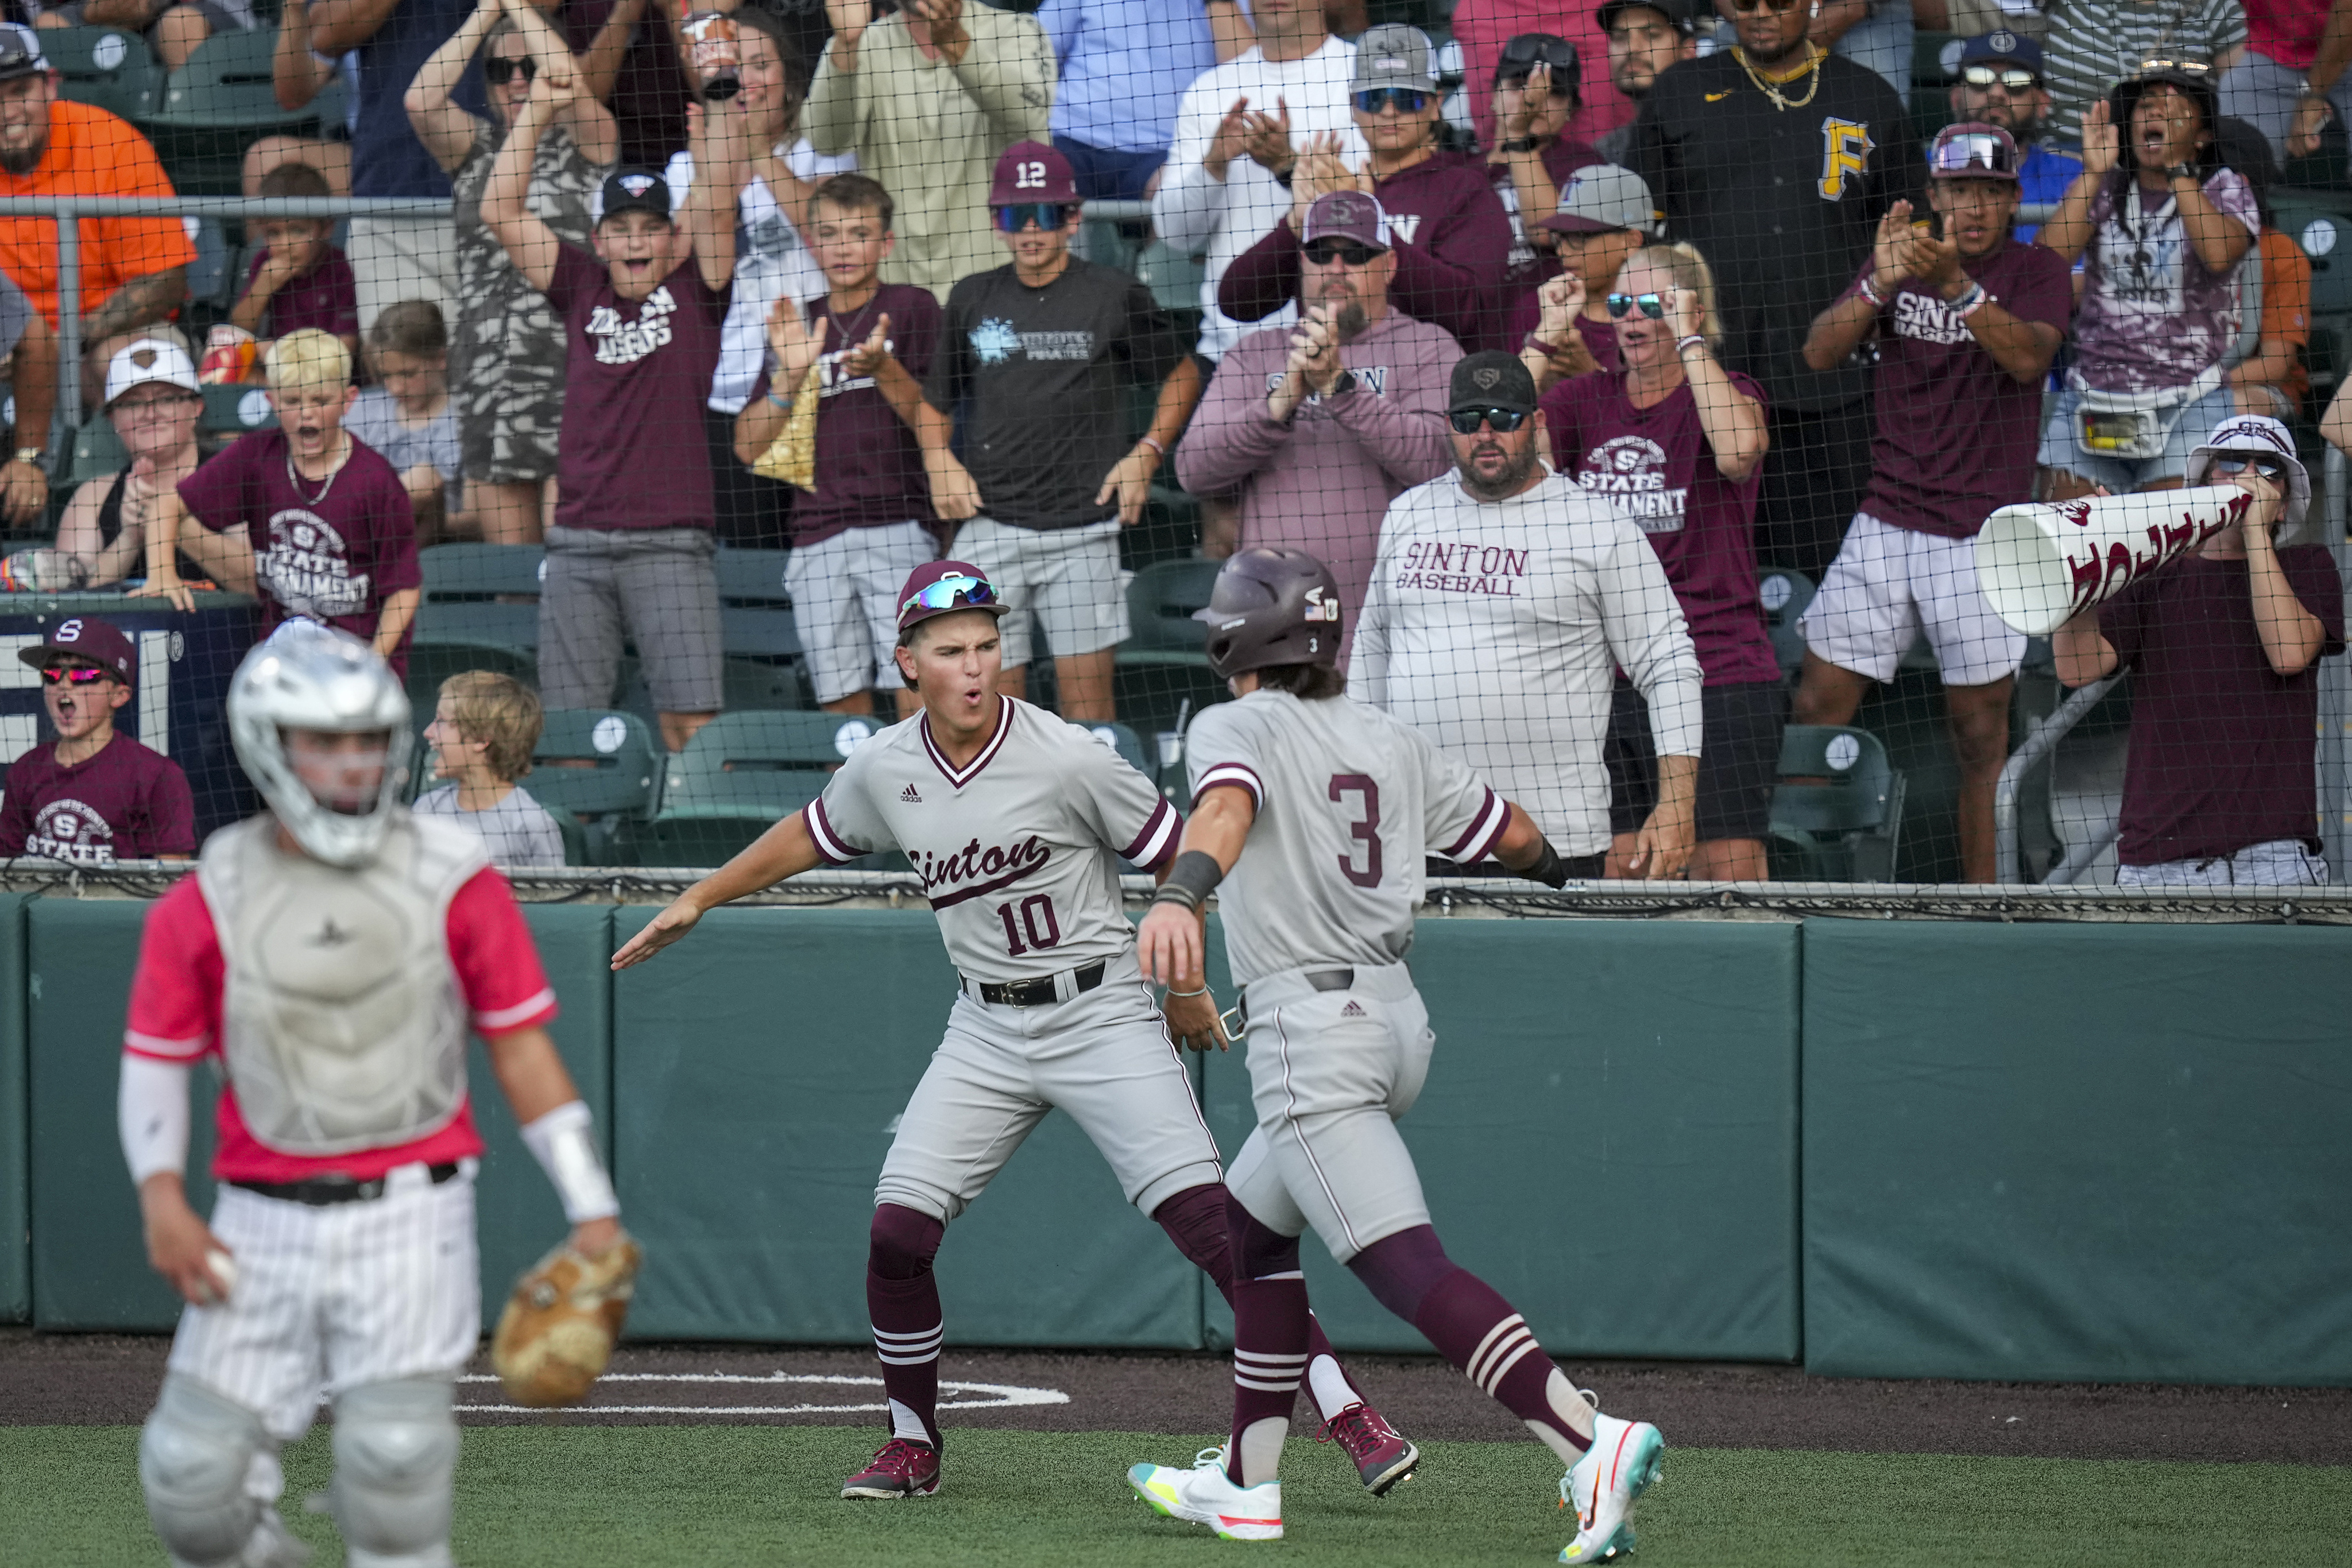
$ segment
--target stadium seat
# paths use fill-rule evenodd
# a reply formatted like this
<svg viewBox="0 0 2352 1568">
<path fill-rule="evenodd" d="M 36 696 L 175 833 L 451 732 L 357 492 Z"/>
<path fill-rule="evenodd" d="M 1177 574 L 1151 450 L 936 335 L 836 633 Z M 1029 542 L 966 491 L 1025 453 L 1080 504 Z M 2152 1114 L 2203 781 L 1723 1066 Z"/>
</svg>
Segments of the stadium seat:
<svg viewBox="0 0 2352 1568">
<path fill-rule="evenodd" d="M 271 425 L 276 420 L 275 412 L 263 387 L 247 384 L 208 385 L 204 388 L 205 409 L 199 423 L 200 434 L 231 438 Z"/>
<path fill-rule="evenodd" d="M 92 479 L 112 476 L 129 465 L 129 455 L 110 421 L 101 415 L 86 421 L 76 433 L 68 482 L 76 486 Z"/>
<path fill-rule="evenodd" d="M 134 121 L 151 115 L 158 106 L 166 77 L 144 38 L 137 34 L 103 26 L 74 26 L 40 31 L 41 52 L 60 76 L 59 95 L 71 101 L 89 105 Z"/>
<path fill-rule="evenodd" d="M 186 219 L 198 256 L 187 269 L 187 291 L 191 308 L 225 313 L 233 308 L 247 261 L 245 252 L 229 245 L 224 226 L 218 218 Z"/>
<path fill-rule="evenodd" d="M 1108 747 L 1148 779 L 1155 779 L 1158 770 L 1155 762 L 1150 759 L 1142 740 L 1132 728 L 1122 723 L 1071 720 L 1072 727 L 1086 731 L 1096 740 Z"/>
<path fill-rule="evenodd" d="M 1206 606 L 1222 561 L 1189 559 L 1157 562 L 1137 571 L 1128 589 L 1131 634 L 1118 651 L 1117 664 L 1129 666 L 1171 665 L 1206 669 L 1205 625 L 1190 618 L 1193 612 Z"/>
<path fill-rule="evenodd" d="M 2299 244 L 2311 263 L 2311 340 L 2306 358 L 2314 391 L 2313 412 L 2324 405 L 2326 392 L 2342 380 L 2352 348 L 2352 193 L 2275 188 L 2270 194 L 2274 225 Z"/>
<path fill-rule="evenodd" d="M 1776 657 L 1785 679 L 1794 683 L 1803 664 L 1805 644 L 1796 624 L 1816 592 L 1816 586 L 1807 576 L 1788 569 L 1771 568 L 1759 573 L 1759 591 Z"/>
<path fill-rule="evenodd" d="M 649 727 L 635 714 L 603 709 L 548 709 L 526 787 L 542 805 L 573 813 L 588 858 L 571 860 L 573 864 L 614 864 L 614 842 L 623 822 L 641 823 L 654 817 L 663 771 L 661 753 Z"/>
<path fill-rule="evenodd" d="M 822 791 L 830 771 L 886 725 L 879 719 L 818 713 L 768 711 L 721 714 L 698 731 L 684 751 L 669 755 L 656 813 L 648 824 L 620 826 L 625 864 L 703 867 L 719 865 L 750 844 L 775 822 L 805 806 Z"/>
<path fill-rule="evenodd" d="M 1854 882 L 1892 880 L 1905 794 L 1904 775 L 1892 768 L 1883 743 L 1868 731 L 1848 727 L 1789 725 L 1784 731 L 1769 830 L 1771 874 L 1776 880 Z"/>
<path fill-rule="evenodd" d="M 582 821 L 571 811 L 542 800 L 541 804 L 556 824 L 562 841 L 565 866 L 581 867 L 605 863 L 590 852 L 590 841 Z"/>
<path fill-rule="evenodd" d="M 1948 92 L 1953 75 L 1945 63 L 1945 51 L 1960 40 L 1952 33 L 1918 30 L 1914 33 L 1909 118 L 1915 133 L 1924 147 L 1951 119 Z"/>
<path fill-rule="evenodd" d="M 331 82 L 306 107 L 290 112 L 278 107 L 271 84 L 271 58 L 276 40 L 275 27 L 216 32 L 197 47 L 183 68 L 165 77 L 160 102 L 132 119 L 150 137 L 176 189 L 183 193 L 240 193 L 242 155 L 252 142 L 272 133 L 318 134 L 321 127 L 340 125 L 344 118 L 344 89 L 340 78 Z"/>
<path fill-rule="evenodd" d="M 536 681 L 540 582 L 543 551 L 536 547 L 452 543 L 421 550 L 422 595 L 412 642 L 406 686 L 422 722 L 428 722 L 441 681 L 467 669 L 488 669 L 530 682 Z"/>
</svg>

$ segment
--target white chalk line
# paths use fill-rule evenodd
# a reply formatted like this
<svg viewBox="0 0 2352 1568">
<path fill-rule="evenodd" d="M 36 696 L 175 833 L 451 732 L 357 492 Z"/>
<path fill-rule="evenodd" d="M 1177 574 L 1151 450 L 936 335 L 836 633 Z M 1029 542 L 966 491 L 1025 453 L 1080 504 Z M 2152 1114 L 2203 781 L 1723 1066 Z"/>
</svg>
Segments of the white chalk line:
<svg viewBox="0 0 2352 1568">
<path fill-rule="evenodd" d="M 599 1390 L 614 1384 L 720 1385 L 769 1386 L 803 1385 L 881 1388 L 884 1380 L 875 1376 L 829 1375 L 686 1373 L 610 1373 L 597 1381 Z M 571 1408 L 584 1414 L 737 1416 L 787 1416 L 807 1414 L 886 1414 L 888 1403 L 719 1406 L 693 1405 L 621 1404 L 601 1401 Z M 941 1379 L 939 1409 L 980 1410 L 1069 1404 L 1069 1395 L 1056 1389 Z M 542 1410 L 513 1404 L 460 1404 L 453 1407 L 459 1413 L 545 1414 Z M 495 1375 L 462 1375 L 460 1384 L 498 1384 Z"/>
</svg>

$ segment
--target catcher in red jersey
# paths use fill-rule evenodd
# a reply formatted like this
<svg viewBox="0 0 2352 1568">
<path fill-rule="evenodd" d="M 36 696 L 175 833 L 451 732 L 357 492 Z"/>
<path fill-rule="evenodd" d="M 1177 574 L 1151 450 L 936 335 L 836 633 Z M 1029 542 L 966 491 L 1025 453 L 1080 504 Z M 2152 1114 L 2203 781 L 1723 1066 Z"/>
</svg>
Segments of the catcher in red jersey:
<svg viewBox="0 0 2352 1568">
<path fill-rule="evenodd" d="M 140 1198 L 151 1264 L 187 1300 L 158 1402 L 142 1432 L 138 1468 L 152 1522 L 178 1568 L 290 1568 L 309 1556 L 278 1518 L 279 1448 L 308 1431 L 323 1392 L 333 1403 L 334 1482 L 327 1495 L 353 1568 L 440 1568 L 449 1563 L 457 1433 L 453 1382 L 480 1339 L 473 1179 L 482 1145 L 469 1109 L 465 1067 L 467 1030 L 480 1034 L 528 1144 L 555 1184 L 573 1227 L 564 1256 L 571 1297 L 596 1312 L 625 1295 L 635 1263 L 581 1101 L 544 1027 L 557 1009 L 517 904 L 472 835 L 399 806 L 412 740 L 410 705 L 386 664 L 356 637 L 295 621 L 252 652 L 236 673 L 226 705 L 235 748 L 270 809 L 207 840 L 195 874 L 179 882 L 149 913 L 131 998 L 120 1094 L 121 1143 Z M 222 1071 L 214 1171 L 222 1186 L 208 1225 L 184 1196 L 191 1065 L 207 1056 Z"/>
</svg>

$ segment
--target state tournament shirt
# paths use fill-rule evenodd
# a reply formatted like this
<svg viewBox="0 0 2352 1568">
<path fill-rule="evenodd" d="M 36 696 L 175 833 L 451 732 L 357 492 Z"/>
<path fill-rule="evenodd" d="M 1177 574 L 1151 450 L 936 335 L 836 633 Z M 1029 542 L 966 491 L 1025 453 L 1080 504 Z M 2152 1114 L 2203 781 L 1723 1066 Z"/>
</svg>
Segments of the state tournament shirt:
<svg viewBox="0 0 2352 1568">
<path fill-rule="evenodd" d="M 216 927 L 195 875 L 184 876 L 149 910 L 130 998 L 124 1052 L 184 1066 L 218 1053 L 226 967 Z M 524 919 L 504 878 L 487 867 L 458 889 L 448 907 L 445 931 L 450 957 L 476 1032 L 493 1036 L 551 1021 L 559 1010 Z M 299 1182 L 334 1172 L 364 1182 L 404 1164 L 445 1164 L 480 1154 L 483 1147 L 467 1098 L 445 1126 L 406 1145 L 328 1156 L 297 1156 L 261 1144 L 246 1126 L 233 1086 L 224 1083 L 215 1104 L 216 1142 L 212 1173 L 222 1181 Z"/>
<path fill-rule="evenodd" d="M 1039 288 L 1022 283 L 1011 264 L 959 279 L 948 299 L 942 340 L 924 387 L 932 407 L 959 413 L 961 459 L 981 491 L 982 515 L 999 522 L 1039 530 L 1079 527 L 1116 517 L 1116 502 L 1095 500 L 1110 468 L 1131 450 L 1123 391 L 1129 385 L 1158 387 L 1189 352 L 1186 338 L 1135 277 L 1072 257 L 1063 274 Z"/>
<path fill-rule="evenodd" d="M 691 256 L 641 301 L 625 300 L 613 289 L 607 267 L 589 250 L 564 245 L 545 298 L 564 321 L 567 347 L 564 412 L 558 444 L 559 500 L 554 522 L 567 528 L 610 529 L 714 527 L 714 497 L 703 411 L 719 359 L 729 291 L 709 289 Z"/>
<path fill-rule="evenodd" d="M 1289 693 L 1263 689 L 1203 709 L 1187 732 L 1188 763 L 1194 798 L 1220 785 L 1246 789 L 1256 813 L 1244 852 L 1218 889 L 1219 910 L 1233 977 L 1243 987 L 1284 970 L 1396 964 L 1406 957 L 1424 886 L 1424 853 L 1432 850 L 1465 865 L 1488 857 L 1508 821 L 1508 804 L 1460 761 L 1391 715 L 1345 696 L 1307 702 Z"/>
<path fill-rule="evenodd" d="M 816 387 L 820 399 L 814 438 L 814 490 L 795 494 L 788 522 L 794 547 L 816 544 L 855 528 L 929 521 L 933 517 L 919 441 L 870 377 L 849 377 L 840 366 L 886 317 L 889 323 L 887 345 L 900 366 L 919 383 L 928 375 L 939 343 L 943 311 L 929 290 L 911 285 L 882 285 L 872 300 L 845 319 L 835 319 L 824 298 L 808 303 L 804 315 L 813 331 L 820 320 L 830 321 L 825 347 L 802 388 Z M 771 370 L 762 369 L 749 396 L 751 402 L 770 395 Z"/>
<path fill-rule="evenodd" d="M 284 430 L 274 427 L 248 432 L 178 484 L 178 494 L 192 517 L 215 534 L 243 523 L 252 540 L 264 635 L 289 618 L 317 620 L 372 643 L 385 598 L 421 584 L 412 507 L 398 476 L 382 455 L 353 436 L 344 465 L 325 480 L 310 480 L 295 471 Z M 396 674 L 404 674 L 414 622 L 390 661 Z"/>
<path fill-rule="evenodd" d="M 195 853 L 191 789 L 178 765 L 129 736 L 118 733 L 96 755 L 68 767 L 56 762 L 57 742 L 37 744 L 9 765 L 0 800 L 0 857 L 36 856 L 86 865 L 105 865 L 119 861 Z"/>
<path fill-rule="evenodd" d="M 1134 946 L 1118 882 L 1120 859 L 1150 869 L 1174 855 L 1182 819 L 1150 782 L 1089 732 L 1015 698 L 1003 697 L 995 733 L 965 768 L 954 768 L 932 741 L 926 715 L 891 726 L 857 747 L 804 815 L 818 852 L 837 865 L 875 851 L 901 850 L 922 880 L 952 964 L 972 980 L 993 983 L 1035 978 L 1119 956 Z"/>
<path fill-rule="evenodd" d="M 1994 509 L 2031 497 L 2041 428 L 2042 378 L 2021 384 L 1995 361 L 1965 322 L 1935 290 L 1907 279 L 1879 314 L 1873 474 L 1860 510 L 1893 527 L 1954 538 L 1973 538 Z M 2066 331 L 2073 306 L 2071 268 L 2058 253 L 2011 240 L 1989 260 L 1966 267 L 1970 276 L 2018 319 Z M 1867 260 L 1843 298 L 1854 297 L 1875 266 Z"/>
<path fill-rule="evenodd" d="M 1557 462 L 1589 493 L 1608 500 L 1639 527 L 1660 559 L 1680 601 L 1706 685 L 1779 683 L 1782 678 L 1767 627 L 1758 585 L 1753 532 L 1762 465 L 1738 482 L 1723 477 L 1706 439 L 1694 390 L 1687 382 L 1651 409 L 1635 408 L 1622 375 L 1589 374 L 1557 384 L 1542 400 Z M 1735 390 L 1762 401 L 1763 390 L 1748 376 L 1728 372 Z"/>
</svg>

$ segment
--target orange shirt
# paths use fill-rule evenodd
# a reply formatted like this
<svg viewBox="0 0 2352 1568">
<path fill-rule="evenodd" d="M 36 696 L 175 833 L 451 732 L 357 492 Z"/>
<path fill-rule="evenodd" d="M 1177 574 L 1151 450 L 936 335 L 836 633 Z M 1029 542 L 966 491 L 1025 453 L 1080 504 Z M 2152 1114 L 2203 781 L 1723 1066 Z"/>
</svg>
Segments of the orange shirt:
<svg viewBox="0 0 2352 1568">
<path fill-rule="evenodd" d="M 151 144 L 128 121 L 93 107 L 59 99 L 51 107 L 50 141 L 38 166 L 23 177 L 0 170 L 0 196 L 137 195 L 168 196 L 176 193 Z M 85 218 L 80 222 L 81 311 L 87 317 L 131 279 L 194 262 L 196 254 L 181 218 Z M 53 327 L 58 317 L 58 244 L 55 222 L 40 218 L 0 216 L 0 269 L 24 291 Z"/>
<path fill-rule="evenodd" d="M 2262 228 L 2258 240 L 2262 268 L 2262 298 L 2259 335 L 2264 340 L 2284 340 L 2306 350 L 2310 340 L 2309 314 L 2312 280 L 2311 262 L 2295 240 L 2273 227 Z M 2309 392 L 2309 375 L 2299 356 L 2295 367 L 2279 385 L 2299 409 Z"/>
</svg>

